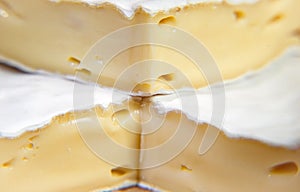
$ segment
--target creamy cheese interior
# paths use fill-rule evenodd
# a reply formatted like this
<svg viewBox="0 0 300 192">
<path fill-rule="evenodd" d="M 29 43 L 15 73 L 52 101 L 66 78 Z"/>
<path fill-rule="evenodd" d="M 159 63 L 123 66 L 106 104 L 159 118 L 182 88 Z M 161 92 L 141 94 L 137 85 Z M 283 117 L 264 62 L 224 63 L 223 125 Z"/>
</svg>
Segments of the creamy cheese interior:
<svg viewBox="0 0 300 192">
<path fill-rule="evenodd" d="M 113 115 L 110 109 L 104 110 L 100 107 L 97 107 L 92 110 L 81 111 L 80 113 L 68 113 L 54 118 L 49 124 L 38 130 L 33 131 L 29 131 L 16 138 L 0 138 L 0 144 L 1 148 L 0 155 L 0 167 L 1 189 L 8 191 L 28 191 L 37 192 L 41 191 L 50 192 L 56 191 L 67 192 L 73 191 L 78 192 L 86 191 L 111 190 L 111 189 L 135 185 L 138 175 L 136 170 L 123 168 L 129 164 L 114 165 L 99 158 L 86 144 L 79 133 L 78 126 L 82 129 L 86 130 L 85 134 L 92 138 L 96 138 L 99 145 L 105 146 L 108 141 L 106 134 L 100 134 L 95 129 L 102 123 L 104 131 L 112 137 L 109 138 L 123 145 L 132 148 L 139 148 L 139 136 L 131 133 L 123 129 L 109 117 Z M 139 159 L 138 154 L 122 154 L 122 160 L 134 165 L 138 164 Z M 116 159 L 120 158 L 118 154 L 110 154 Z M 21 120 L 22 116 L 16 116 L 15 121 Z"/>
<path fill-rule="evenodd" d="M 176 42 L 180 45 L 194 46 L 179 35 L 179 30 L 183 30 L 205 46 L 215 60 L 222 77 L 227 80 L 237 77 L 249 71 L 260 68 L 286 48 L 292 45 L 299 44 L 299 13 L 300 1 L 290 0 L 283 1 L 273 0 L 263 0 L 251 3 L 242 3 L 232 4 L 208 1 L 163 1 L 159 10 L 177 5 L 194 4 L 176 8 L 171 8 L 168 12 L 160 11 L 153 15 L 142 9 L 137 9 L 134 15 L 130 18 L 118 11 L 118 6 L 131 7 L 131 3 L 143 4 L 144 10 L 148 5 L 150 10 L 156 11 L 152 6 L 157 5 L 157 1 L 116 1 L 113 5 L 106 3 L 100 6 L 84 5 L 83 1 L 67 1 L 53 2 L 46 0 L 31 0 L 25 1 L 12 0 L 8 1 L 0 1 L 1 14 L 0 19 L 1 34 L 0 39 L 0 60 L 13 65 L 33 70 L 44 70 L 67 75 L 75 75 L 79 64 L 84 61 L 86 53 L 97 41 L 122 28 L 134 26 L 138 24 L 154 24 L 161 28 L 168 25 L 174 27 L 169 36 L 174 38 L 165 41 Z M 140 70 L 155 74 L 155 79 L 162 79 L 177 89 L 184 88 L 178 76 L 185 74 L 191 82 L 190 87 L 200 88 L 208 85 L 204 76 L 195 73 L 195 64 L 178 49 L 174 50 L 159 46 L 149 45 L 130 48 L 115 56 L 102 76 L 101 85 L 111 87 L 124 68 L 130 67 L 140 60 L 155 59 L 169 63 L 178 69 L 181 73 L 159 69 L 154 65 L 150 64 Z M 137 36 L 149 41 L 161 37 L 161 32 L 153 33 L 146 28 Z M 158 89 L 166 89 L 162 84 L 157 81 L 150 85 L 146 85 L 148 92 L 153 92 Z M 137 35 L 133 32 L 122 40 L 136 39 Z M 95 62 L 103 56 L 100 52 L 95 58 Z M 107 45 L 106 50 L 120 46 Z M 175 78 L 162 78 L 169 74 Z M 134 72 L 131 79 L 140 72 Z"/>
<path fill-rule="evenodd" d="M 168 162 L 156 167 L 141 170 L 139 174 L 141 179 L 141 183 L 145 184 L 161 191 L 176 191 L 189 192 L 193 191 L 232 192 L 238 192 L 242 190 L 246 192 L 260 191 L 269 191 L 280 192 L 285 191 L 298 192 L 300 185 L 299 180 L 300 154 L 300 150 L 288 150 L 284 148 L 270 146 L 253 140 L 245 139 L 229 138 L 222 133 L 218 137 L 213 146 L 203 155 L 198 154 L 198 150 L 205 135 L 207 125 L 203 124 L 196 127 L 197 131 L 192 140 L 182 152 Z M 180 117 L 180 114 L 173 111 L 168 113 L 164 125 L 156 132 L 150 135 L 143 137 L 143 143 L 142 148 L 147 149 L 167 141 L 176 131 L 178 120 L 187 121 L 186 117 Z M 151 164 L 157 157 L 147 153 L 143 153 L 143 165 Z M 164 156 L 165 151 L 163 151 L 159 156 Z M 189 130 L 189 126 L 185 127 Z M 173 146 L 177 146 L 176 142 Z"/>
</svg>

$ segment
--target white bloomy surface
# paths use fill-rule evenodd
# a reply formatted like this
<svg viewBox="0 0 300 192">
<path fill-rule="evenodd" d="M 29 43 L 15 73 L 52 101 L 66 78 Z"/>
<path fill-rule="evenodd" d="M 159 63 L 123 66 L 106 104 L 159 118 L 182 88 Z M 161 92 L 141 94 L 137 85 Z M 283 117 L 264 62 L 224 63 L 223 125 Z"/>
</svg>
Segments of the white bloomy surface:
<svg viewBox="0 0 300 192">
<path fill-rule="evenodd" d="M 258 71 L 248 73 L 234 80 L 228 81 L 223 84 L 217 84 L 196 91 L 183 89 L 172 95 L 158 97 L 153 99 L 159 111 L 163 113 L 174 110 L 183 112 L 189 118 L 200 123 L 207 123 L 213 125 L 219 124 L 212 121 L 213 107 L 212 95 L 210 89 L 214 87 L 214 94 L 221 94 L 225 86 L 225 113 L 222 125 L 217 127 L 230 137 L 236 137 L 249 138 L 262 141 L 262 142 L 277 146 L 282 146 L 290 148 L 294 148 L 300 146 L 300 47 L 291 47 L 279 58 L 275 60 L 264 68 Z M 190 108 L 188 107 L 183 108 L 182 103 L 187 103 L 192 100 L 196 96 L 196 103 L 190 104 Z M 194 105 L 197 105 L 198 111 L 195 111 Z M 181 97 L 176 96 L 181 94 Z M 218 116 L 218 113 L 213 114 Z"/>
<path fill-rule="evenodd" d="M 74 85 L 77 89 L 76 93 L 78 98 L 90 98 L 86 94 L 92 90 L 94 95 L 92 95 L 94 101 L 85 101 L 78 103 L 75 109 L 80 110 L 90 109 L 96 105 L 100 105 L 105 108 L 111 103 L 120 103 L 128 98 L 128 96 L 122 92 L 108 88 L 103 88 L 94 84 L 86 84 L 81 82 L 77 82 L 54 75 L 46 74 L 41 74 L 23 73 L 12 70 L 0 65 L 0 118 L 0 136 L 5 137 L 15 137 L 26 131 L 33 130 L 40 128 L 49 123 L 53 117 L 70 112 L 74 110 Z"/>
<path fill-rule="evenodd" d="M 214 125 L 214 121 L 211 121 L 213 107 L 210 89 L 212 87 L 218 91 L 220 87 L 225 86 L 225 114 L 222 126 L 217 127 L 224 131 L 229 137 L 239 137 L 255 139 L 272 145 L 281 146 L 292 148 L 300 145 L 300 47 L 291 47 L 281 56 L 269 64 L 263 69 L 246 74 L 234 80 L 228 81 L 223 84 L 217 84 L 197 90 L 186 89 L 180 90 L 176 93 L 184 93 L 182 97 L 178 98 L 175 94 L 154 97 L 153 101 L 159 112 L 164 113 L 175 110 L 181 111 L 191 119 L 200 123 L 208 123 Z M 8 69 L 5 67 L 0 67 L 0 135 L 3 137 L 15 137 L 26 131 L 40 128 L 50 122 L 53 117 L 74 110 L 74 86 L 80 90 L 93 90 L 93 102 L 82 102 L 77 110 L 90 109 L 96 105 L 100 105 L 106 107 L 111 103 L 120 103 L 129 98 L 129 93 L 122 92 L 109 88 L 104 88 L 94 84 L 88 84 L 77 82 L 50 74 L 43 74 L 23 73 Z M 196 92 L 198 114 L 195 112 L 193 103 L 191 103 L 192 108 L 182 108 L 182 101 L 188 103 L 195 92 Z M 87 91 L 77 91 L 77 98 L 86 98 Z"/>
<path fill-rule="evenodd" d="M 136 9 L 141 8 L 148 13 L 152 15 L 153 15 L 161 11 L 166 12 L 172 8 L 181 7 L 181 8 L 185 6 L 190 5 L 202 3 L 219 3 L 226 2 L 226 3 L 235 5 L 240 4 L 252 4 L 257 2 L 260 0 L 51 0 L 49 1 L 56 2 L 69 1 L 86 3 L 87 4 L 91 6 L 98 6 L 107 3 L 111 4 L 117 7 L 124 15 L 128 17 L 132 17 L 135 13 Z"/>
</svg>

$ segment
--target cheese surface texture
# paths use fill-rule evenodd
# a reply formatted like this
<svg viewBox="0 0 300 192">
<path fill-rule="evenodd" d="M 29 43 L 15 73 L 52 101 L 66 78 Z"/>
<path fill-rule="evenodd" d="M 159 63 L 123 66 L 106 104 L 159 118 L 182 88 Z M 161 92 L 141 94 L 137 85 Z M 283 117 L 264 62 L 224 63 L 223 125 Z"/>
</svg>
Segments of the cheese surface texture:
<svg viewBox="0 0 300 192">
<path fill-rule="evenodd" d="M 139 137 L 121 128 L 117 123 L 112 121 L 110 109 L 103 112 L 100 107 L 80 113 L 70 113 L 59 116 L 55 118 L 46 126 L 41 129 L 33 131 L 29 131 L 14 139 L 6 138 L 1 138 L 0 141 L 1 150 L 0 155 L 0 167 L 1 189 L 8 191 L 31 191 L 35 192 L 44 191 L 63 191 L 67 192 L 72 191 L 91 191 L 116 188 L 134 185 L 137 179 L 137 171 L 110 164 L 97 156 L 86 144 L 79 133 L 78 126 L 82 129 L 86 130 L 85 135 L 89 134 L 90 137 L 95 137 L 100 145 L 105 145 L 108 140 L 106 135 L 110 134 L 114 141 L 131 148 L 139 148 Z M 138 155 L 127 155 L 122 154 L 122 159 L 133 164 L 138 164 Z M 92 128 L 97 128 L 101 122 L 107 134 L 100 134 Z M 120 158 L 117 154 L 114 158 Z"/>
<path fill-rule="evenodd" d="M 273 147 L 259 143 L 253 140 L 243 139 L 231 139 L 221 133 L 212 147 L 202 156 L 198 152 L 201 141 L 205 138 L 206 124 L 197 127 L 196 133 L 191 141 L 185 149 L 170 161 L 159 166 L 141 170 L 140 175 L 141 183 L 163 191 L 180 191 L 187 192 L 191 191 L 236 192 L 242 190 L 246 192 L 259 191 L 271 191 L 280 192 L 288 189 L 290 192 L 297 192 L 300 186 L 299 165 L 300 150 L 287 150 L 283 148 Z M 162 143 L 166 142 L 166 138 L 170 138 L 175 133 L 178 124 L 174 123 L 175 120 L 188 121 L 175 112 L 168 112 L 165 123 L 158 132 L 148 135 L 143 138 L 144 143 L 142 148 L 146 149 L 157 145 L 158 140 Z M 155 160 L 156 156 L 150 156 L 144 152 L 143 157 L 145 166 Z M 186 128 L 190 129 L 190 122 Z"/>
<path fill-rule="evenodd" d="M 235 78 L 253 69 L 258 69 L 281 52 L 290 45 L 299 43 L 299 12 L 300 2 L 292 0 L 282 1 L 272 1 L 264 0 L 251 3 L 243 3 L 232 5 L 227 3 L 213 2 L 198 3 L 178 9 L 174 8 L 164 12 L 158 12 L 153 15 L 141 10 L 136 10 L 134 17 L 130 18 L 117 11 L 115 5 L 105 4 L 98 6 L 83 6 L 81 1 L 67 1 L 52 2 L 45 0 L 31 0 L 27 2 L 11 1 L 1 1 L 0 8 L 8 15 L 0 18 L 1 36 L 0 54 L 3 61 L 31 70 L 45 70 L 63 74 L 73 75 L 76 73 L 78 64 L 83 60 L 87 51 L 99 40 L 112 32 L 121 28 L 143 23 L 152 23 L 160 25 L 167 24 L 175 27 L 174 33 L 176 34 L 176 28 L 183 30 L 194 37 L 208 49 L 215 60 L 223 78 L 228 79 Z M 111 61 L 110 68 L 102 75 L 104 79 L 101 84 L 107 86 L 113 86 L 115 80 L 120 73 L 119 69 L 125 66 L 132 65 L 137 61 L 149 59 L 155 59 L 165 61 L 177 68 L 190 79 L 193 87 L 199 88 L 207 85 L 205 77 L 196 73 L 194 63 L 182 55 L 179 50 L 172 50 L 159 46 L 145 45 L 139 48 L 128 49 L 118 55 Z M 148 40 L 158 37 L 159 33 L 153 34 L 146 30 L 138 35 Z M 182 85 L 175 78 L 181 74 L 175 72 L 173 83 L 174 88 L 182 88 L 187 85 Z M 155 66 L 149 65 L 144 71 L 156 71 Z M 154 85 L 147 89 L 150 92 L 157 89 Z M 182 38 L 178 37 L 178 43 L 184 43 Z M 153 1 L 142 1 L 146 4 Z M 128 39 L 135 37 L 134 33 Z M 179 5 L 184 1 L 177 1 Z M 37 12 L 37 8 L 44 11 Z M 176 8 L 176 3 L 171 5 Z"/>
<path fill-rule="evenodd" d="M 300 57 L 300 1 L 296 0 L 128 0 L 31 0 L 24 1 L 11 0 L 0 0 L 0 188 L 4 191 L 117 191 L 134 185 L 161 191 L 199 191 L 210 192 L 269 191 L 280 192 L 285 191 L 298 192 L 300 188 L 299 168 L 300 164 L 300 91 L 299 87 Z"/>
</svg>

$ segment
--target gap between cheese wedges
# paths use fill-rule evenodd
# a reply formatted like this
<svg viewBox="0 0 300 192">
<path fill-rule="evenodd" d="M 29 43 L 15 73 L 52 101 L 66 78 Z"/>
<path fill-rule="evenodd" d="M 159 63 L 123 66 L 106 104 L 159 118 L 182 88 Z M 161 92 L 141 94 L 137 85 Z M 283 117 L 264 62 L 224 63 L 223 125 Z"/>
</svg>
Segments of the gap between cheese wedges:
<svg viewBox="0 0 300 192">
<path fill-rule="evenodd" d="M 300 107 L 300 91 L 298 87 L 300 79 L 298 74 L 300 70 L 300 47 L 290 47 L 283 55 L 261 70 L 249 73 L 239 78 L 225 82 L 226 108 L 223 125 L 219 127 L 228 137 L 240 137 L 254 139 L 273 145 L 294 148 L 300 144 L 300 122 L 300 115 L 299 111 Z M 119 104 L 130 98 L 130 94 L 109 88 L 105 88 L 94 84 L 87 84 L 80 82 L 75 82 L 55 76 L 17 72 L 1 67 L 0 76 L 4 80 L 0 81 L 0 86 L 2 91 L 0 103 L 1 107 L 0 112 L 0 132 L 2 137 L 16 137 L 24 132 L 41 128 L 50 122 L 53 117 L 69 112 L 74 110 L 73 101 L 73 91 L 74 83 L 86 89 L 94 89 L 94 106 L 86 105 L 83 103 L 79 108 L 83 110 L 92 108 L 97 105 L 106 108 L 112 103 Z M 181 109 L 180 101 L 189 100 L 189 89 L 181 89 L 176 92 L 180 94 L 184 92 L 184 96 L 177 98 L 175 93 L 167 96 L 156 96 L 151 99 L 156 106 L 158 111 L 164 113 L 175 110 L 184 112 L 188 118 L 199 123 L 206 123 L 214 125 L 211 119 L 213 113 L 210 89 L 217 89 L 223 84 L 217 84 L 197 90 L 198 105 L 195 107 L 199 114 L 198 117 L 194 115 L 195 105 L 185 109 Z M 81 92 L 83 99 L 85 93 Z M 17 115 L 18 121 L 14 120 Z"/>
</svg>

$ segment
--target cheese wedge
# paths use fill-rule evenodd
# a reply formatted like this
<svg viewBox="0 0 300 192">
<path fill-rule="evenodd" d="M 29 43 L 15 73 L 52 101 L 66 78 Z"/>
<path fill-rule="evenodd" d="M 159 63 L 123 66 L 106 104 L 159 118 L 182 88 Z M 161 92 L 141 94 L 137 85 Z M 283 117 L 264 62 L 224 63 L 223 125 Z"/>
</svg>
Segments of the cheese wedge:
<svg viewBox="0 0 300 192">
<path fill-rule="evenodd" d="M 24 68 L 46 70 L 63 74 L 74 75 L 78 64 L 83 61 L 86 53 L 98 40 L 121 28 L 138 24 L 153 23 L 158 26 L 166 24 L 174 27 L 175 40 L 179 45 L 190 44 L 175 29 L 181 30 L 192 36 L 206 47 L 216 62 L 221 74 L 224 79 L 234 78 L 246 72 L 260 67 L 288 46 L 299 42 L 299 12 L 300 2 L 295 0 L 279 1 L 262 0 L 258 1 L 230 1 L 221 3 L 216 1 L 194 1 L 189 5 L 180 1 L 176 3 L 147 2 L 139 4 L 129 3 L 136 6 L 126 7 L 124 1 L 107 3 L 103 1 L 64 1 L 30 0 L 23 3 L 16 0 L 0 2 L 1 14 L 0 18 L 1 38 L 0 53 L 2 60 Z M 113 86 L 116 80 L 125 67 L 131 66 L 138 61 L 149 59 L 153 59 L 165 61 L 178 69 L 177 71 L 159 69 L 154 65 L 149 64 L 142 70 L 149 72 L 156 83 L 149 83 L 145 86 L 141 86 L 146 92 L 154 92 L 160 89 L 166 89 L 168 83 L 175 88 L 190 86 L 197 88 L 207 85 L 206 74 L 199 73 L 193 62 L 189 61 L 189 55 L 185 56 L 180 49 L 175 50 L 165 47 L 147 44 L 140 47 L 129 48 L 120 53 L 116 53 L 115 57 L 108 66 L 107 70 L 101 74 L 102 80 L 101 85 Z M 161 33 L 153 33 L 147 29 L 137 34 L 146 41 L 151 41 L 159 37 Z M 187 84 L 181 84 L 180 78 L 184 74 L 191 82 Z M 125 40 L 137 37 L 134 32 Z M 95 60 L 101 60 L 101 55 L 95 55 Z M 137 79 L 135 84 L 144 84 Z M 166 80 L 164 75 L 173 76 Z M 189 46 L 193 49 L 193 45 Z"/>
<path fill-rule="evenodd" d="M 142 153 L 143 161 L 142 167 L 144 166 L 149 168 L 140 171 L 140 182 L 145 185 L 164 191 L 175 191 L 190 192 L 188 191 L 237 192 L 241 190 L 246 192 L 257 191 L 271 191 L 280 192 L 286 190 L 293 192 L 299 191 L 300 185 L 299 167 L 300 165 L 300 150 L 288 150 L 284 148 L 274 147 L 269 146 L 250 139 L 230 139 L 221 133 L 209 151 L 201 156 L 198 151 L 202 141 L 204 138 L 207 125 L 196 125 L 186 119 L 186 117 L 174 112 L 167 113 L 165 122 L 157 132 L 143 136 L 143 149 L 149 149 L 154 146 L 165 143 L 171 138 L 179 128 L 176 122 L 181 121 L 186 123 L 185 129 L 189 129 L 196 126 L 196 133 L 186 148 L 176 155 L 172 160 L 162 164 L 153 164 L 158 157 L 151 155 L 150 151 L 146 150 Z M 177 140 L 169 150 L 174 150 L 174 147 L 178 146 L 181 141 Z M 147 165 L 153 165 L 151 168 Z"/>
<path fill-rule="evenodd" d="M 117 188 L 135 185 L 138 175 L 138 171 L 125 167 L 133 167 L 139 163 L 139 154 L 130 154 L 122 153 L 115 153 L 111 152 L 110 156 L 117 159 L 121 159 L 128 164 L 118 165 L 114 165 L 110 162 L 106 161 L 96 154 L 97 149 L 91 144 L 96 140 L 99 145 L 104 146 L 112 140 L 120 145 L 135 149 L 139 149 L 139 135 L 130 132 L 122 128 L 118 123 L 113 121 L 112 108 L 105 110 L 99 107 L 95 109 L 79 113 L 70 113 L 54 118 L 51 123 L 42 129 L 25 133 L 18 137 L 13 139 L 9 138 L 1 138 L 0 141 L 1 150 L 0 155 L 0 167 L 1 189 L 8 191 L 67 191 L 91 191 Z M 83 140 L 82 136 L 89 137 L 89 140 Z M 111 150 L 108 146 L 106 150 Z"/>
<path fill-rule="evenodd" d="M 295 88 L 296 82 L 274 79 L 288 84 L 284 89 L 267 86 L 267 90 L 257 86 L 246 78 L 234 79 L 252 70 L 259 69 L 289 47 L 300 44 L 299 1 L 293 0 L 280 1 L 276 0 L 179 0 L 175 2 L 162 1 L 64 0 L 30 0 L 26 1 L 0 0 L 0 61 L 30 73 L 16 75 L 17 79 L 5 78 L 7 74 L 0 66 L 2 92 L 0 98 L 5 110 L 0 110 L 1 125 L 0 152 L 0 173 L 1 187 L 6 191 L 109 191 L 136 186 L 163 191 L 231 191 L 300 191 L 299 165 L 300 153 L 298 143 L 298 89 L 291 91 L 292 96 L 286 95 L 289 85 Z M 188 88 L 201 96 L 213 83 L 218 83 L 223 80 L 235 79 L 241 87 L 238 91 L 230 86 L 229 118 L 224 127 L 208 127 L 210 118 L 201 121 L 192 109 L 207 107 L 210 103 L 182 109 L 173 96 L 179 88 Z M 255 110 L 249 111 L 242 107 L 245 103 L 252 107 L 251 102 L 239 97 L 239 91 L 247 94 L 247 81 L 257 93 L 271 90 L 267 93 L 283 94 L 284 101 L 275 103 L 274 112 L 263 119 L 257 119 L 258 124 L 242 127 L 240 120 L 255 116 Z M 268 94 L 262 94 L 258 103 L 279 98 Z M 269 119 L 278 118 L 274 135 Z M 88 102 L 82 99 L 90 92 L 92 83 L 96 93 L 89 96 Z M 298 64 L 299 54 L 292 52 L 292 64 Z M 202 141 L 210 142 L 204 154 L 201 149 Z M 284 132 L 278 124 L 290 125 L 292 119 L 295 126 L 287 127 Z M 272 82 L 261 77 L 257 83 L 265 85 Z M 283 112 L 277 109 L 284 109 L 291 116 L 280 119 Z M 110 97 L 118 92 L 120 99 L 115 102 Z M 293 74 L 287 78 L 297 78 L 296 71 L 285 74 Z M 10 113 L 19 114 L 18 118 L 11 118 Z M 105 90 L 93 82 L 110 88 Z M 214 133 L 212 138 L 208 138 L 208 132 Z M 264 132 L 260 135 L 257 131 L 258 127 Z M 45 91 L 43 85 L 50 88 Z M 15 93 L 14 88 L 21 88 Z M 51 73 L 60 74 L 53 77 Z M 281 136 L 287 136 L 282 141 Z"/>
</svg>

